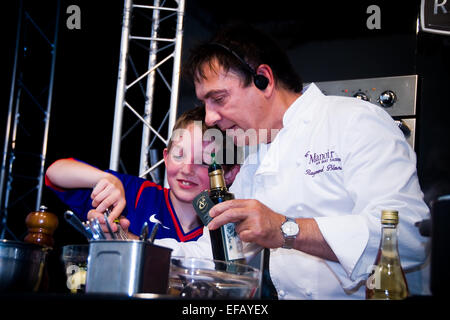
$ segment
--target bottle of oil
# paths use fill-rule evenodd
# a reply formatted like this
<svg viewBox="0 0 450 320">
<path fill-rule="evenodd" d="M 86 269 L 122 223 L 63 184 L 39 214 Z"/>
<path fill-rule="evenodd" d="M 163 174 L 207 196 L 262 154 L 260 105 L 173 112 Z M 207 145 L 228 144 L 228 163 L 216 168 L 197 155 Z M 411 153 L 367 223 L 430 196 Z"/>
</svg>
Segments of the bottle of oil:
<svg viewBox="0 0 450 320">
<path fill-rule="evenodd" d="M 408 289 L 406 279 L 400 263 L 397 238 L 398 211 L 390 210 L 383 210 L 381 219 L 382 227 L 382 233 L 379 251 L 374 266 L 373 271 L 366 284 L 366 299 L 371 299 L 394 300 L 405 299 L 408 295 Z"/>
<path fill-rule="evenodd" d="M 214 259 L 231 262 L 245 263 L 245 261 L 242 247 L 242 243 L 235 229 L 235 223 L 228 223 L 215 230 L 210 230 L 211 241 Z M 210 185 L 209 196 L 213 203 L 216 204 L 229 200 L 234 199 L 234 195 L 228 191 L 225 182 L 223 168 L 218 164 L 216 162 L 214 153 L 212 153 L 212 162 L 208 170 L 210 181 Z"/>
</svg>

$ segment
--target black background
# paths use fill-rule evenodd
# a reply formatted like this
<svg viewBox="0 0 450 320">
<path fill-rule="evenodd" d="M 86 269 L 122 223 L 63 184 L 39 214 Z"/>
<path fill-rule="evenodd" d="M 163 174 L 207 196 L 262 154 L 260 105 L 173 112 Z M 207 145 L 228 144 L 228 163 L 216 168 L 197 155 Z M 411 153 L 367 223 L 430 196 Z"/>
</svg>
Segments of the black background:
<svg viewBox="0 0 450 320">
<path fill-rule="evenodd" d="M 220 25 L 235 20 L 244 20 L 269 33 L 287 50 L 295 68 L 306 82 L 418 74 L 420 79 L 416 149 L 418 156 L 418 174 L 427 201 L 442 193 L 448 193 L 450 150 L 448 129 L 449 105 L 447 97 L 450 87 L 450 37 L 416 31 L 420 1 L 260 1 L 227 1 L 187 0 L 184 22 L 183 59 L 188 53 L 190 48 L 200 41 L 208 39 Z M 62 0 L 55 77 L 46 166 L 62 157 L 75 157 L 104 169 L 109 165 L 121 32 L 123 1 Z M 18 1 L 2 2 L 2 44 L 0 102 L 0 134 L 2 149 L 10 93 L 17 23 Z M 85 241 L 62 220 L 63 205 L 46 189 L 41 202 L 60 217 L 60 225 L 55 234 L 55 249 L 53 254 L 55 265 L 62 244 L 79 243 Z M 48 83 L 48 63 L 42 53 L 27 52 L 25 80 L 39 92 Z M 50 38 L 56 7 L 54 0 L 40 0 L 29 6 L 34 18 L 43 24 Z M 23 206 L 19 205 L 9 213 L 8 225 L 19 239 L 26 233 L 24 218 L 34 208 L 24 201 Z M 182 80 L 180 90 L 179 113 L 192 107 L 195 101 L 192 85 Z M 69 30 L 66 26 L 66 8 L 74 3 L 81 8 L 81 30 Z M 381 10 L 381 30 L 369 30 L 366 26 L 367 6 L 377 4 Z M 43 144 L 31 133 L 24 136 L 23 150 L 39 150 Z M 60 278 L 56 276 L 50 277 L 49 290 L 65 291 Z M 122 157 L 137 158 L 130 146 L 139 139 L 132 135 L 126 144 L 130 149 Z M 31 33 L 28 39 L 30 47 L 41 48 L 42 44 L 35 44 L 36 35 Z M 132 164 L 128 173 L 137 174 L 136 164 Z M 168 104 L 162 99 L 159 109 L 168 109 Z M 30 155 L 28 167 L 33 167 L 35 160 Z M 26 125 L 31 129 L 38 124 L 32 122 Z M 29 107 L 27 114 L 35 112 Z"/>
</svg>

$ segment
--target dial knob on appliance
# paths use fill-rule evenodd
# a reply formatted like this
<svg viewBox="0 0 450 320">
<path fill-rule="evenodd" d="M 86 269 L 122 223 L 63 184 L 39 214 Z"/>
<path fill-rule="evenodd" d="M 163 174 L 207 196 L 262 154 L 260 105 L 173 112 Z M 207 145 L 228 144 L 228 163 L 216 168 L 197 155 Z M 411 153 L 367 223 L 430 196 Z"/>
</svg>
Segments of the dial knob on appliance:
<svg viewBox="0 0 450 320">
<path fill-rule="evenodd" d="M 398 126 L 402 132 L 404 134 L 405 138 L 409 138 L 411 135 L 411 130 L 406 123 L 402 120 L 397 120 L 395 121 Z"/>
<path fill-rule="evenodd" d="M 393 91 L 389 90 L 382 92 L 377 101 L 381 106 L 386 108 L 388 107 L 392 107 L 394 103 L 395 103 L 397 99 L 396 95 Z"/>
<path fill-rule="evenodd" d="M 370 101 L 370 99 L 364 92 L 360 91 L 357 92 L 352 96 L 358 99 L 360 99 L 366 101 Z"/>
</svg>

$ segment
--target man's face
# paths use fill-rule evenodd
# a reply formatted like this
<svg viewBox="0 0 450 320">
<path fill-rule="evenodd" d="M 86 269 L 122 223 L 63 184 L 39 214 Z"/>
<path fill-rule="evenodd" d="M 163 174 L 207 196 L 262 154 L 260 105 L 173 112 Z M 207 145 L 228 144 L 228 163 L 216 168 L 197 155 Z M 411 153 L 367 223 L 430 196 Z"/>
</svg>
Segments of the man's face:
<svg viewBox="0 0 450 320">
<path fill-rule="evenodd" d="M 186 129 L 178 131 L 181 132 L 174 140 L 170 150 L 164 149 L 164 158 L 166 166 L 168 183 L 171 189 L 172 194 L 177 200 L 190 203 L 198 194 L 209 187 L 208 165 L 211 161 L 210 153 L 211 149 L 210 142 L 202 142 L 202 132 L 201 128 L 196 127 L 191 123 Z"/>
<path fill-rule="evenodd" d="M 203 67 L 206 79 L 202 78 L 198 81 L 195 81 L 195 87 L 197 98 L 204 103 L 206 111 L 205 123 L 209 126 L 217 125 L 221 130 L 234 137 L 234 142 L 239 145 L 246 144 L 252 144 L 252 137 L 258 133 L 258 129 L 264 129 L 266 113 L 264 108 L 262 91 L 252 85 L 244 87 L 238 75 L 231 71 L 225 72 L 222 67 L 217 64 L 217 62 L 213 62 L 213 69 L 207 65 Z"/>
</svg>

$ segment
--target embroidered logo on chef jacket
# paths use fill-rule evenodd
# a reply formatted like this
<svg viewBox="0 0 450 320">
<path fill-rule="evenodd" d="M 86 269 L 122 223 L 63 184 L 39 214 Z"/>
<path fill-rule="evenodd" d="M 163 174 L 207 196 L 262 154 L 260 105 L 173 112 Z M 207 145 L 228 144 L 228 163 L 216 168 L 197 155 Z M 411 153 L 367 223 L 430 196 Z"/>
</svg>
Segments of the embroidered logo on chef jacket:
<svg viewBox="0 0 450 320">
<path fill-rule="evenodd" d="M 323 152 L 307 151 L 304 156 L 306 160 L 307 167 L 305 171 L 305 175 L 309 176 L 314 177 L 325 172 L 342 171 L 341 159 L 339 155 L 338 155 L 336 151 L 330 148 Z"/>
</svg>

